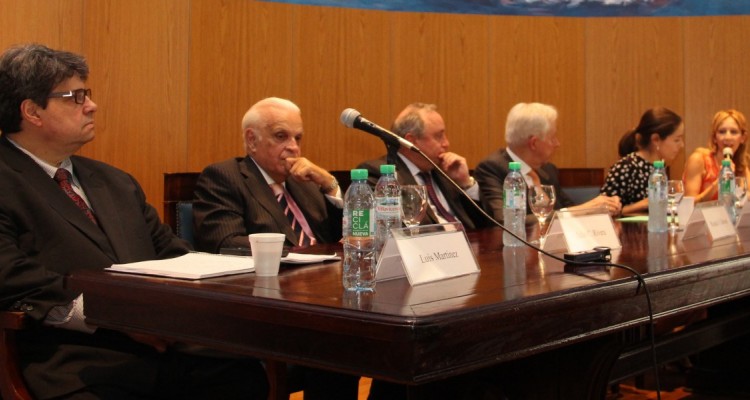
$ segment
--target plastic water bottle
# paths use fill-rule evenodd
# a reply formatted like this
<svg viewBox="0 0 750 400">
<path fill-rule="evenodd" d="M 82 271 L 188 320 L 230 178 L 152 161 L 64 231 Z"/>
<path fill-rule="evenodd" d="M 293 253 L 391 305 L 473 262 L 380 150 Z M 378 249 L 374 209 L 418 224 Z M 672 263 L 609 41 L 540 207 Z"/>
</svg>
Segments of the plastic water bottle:
<svg viewBox="0 0 750 400">
<path fill-rule="evenodd" d="M 375 215 L 376 225 L 375 234 L 376 240 L 375 247 L 377 255 L 379 256 L 388 238 L 392 236 L 391 232 L 391 228 L 401 228 L 401 190 L 395 174 L 395 165 L 386 164 L 380 166 L 381 175 L 375 187 Z"/>
<path fill-rule="evenodd" d="M 527 204 L 526 199 L 526 183 L 520 172 L 521 166 L 519 162 L 510 162 L 509 167 L 510 171 L 504 180 L 503 189 L 503 219 L 504 227 L 512 232 L 522 239 L 526 240 L 526 231 L 525 227 L 526 209 Z M 522 246 L 524 243 L 517 239 L 507 232 L 503 232 L 503 245 L 513 247 Z"/>
<path fill-rule="evenodd" d="M 718 196 L 720 204 L 724 205 L 730 218 L 733 223 L 736 221 L 735 196 L 735 175 L 731 168 L 731 161 L 725 158 L 722 162 L 722 166 L 719 175 L 718 184 L 719 196 Z"/>
<path fill-rule="evenodd" d="M 648 208 L 649 212 L 648 221 L 648 232 L 666 232 L 668 229 L 667 220 L 668 190 L 667 186 L 668 182 L 663 160 L 658 160 L 653 163 L 654 168 L 648 179 Z"/>
<path fill-rule="evenodd" d="M 343 223 L 343 246 L 344 250 L 343 271 L 343 285 L 346 290 L 355 291 L 372 291 L 375 287 L 375 277 L 374 224 L 375 213 L 373 192 L 367 182 L 368 172 L 364 169 L 353 169 L 351 173 L 352 182 L 345 194 L 344 200 Z"/>
</svg>

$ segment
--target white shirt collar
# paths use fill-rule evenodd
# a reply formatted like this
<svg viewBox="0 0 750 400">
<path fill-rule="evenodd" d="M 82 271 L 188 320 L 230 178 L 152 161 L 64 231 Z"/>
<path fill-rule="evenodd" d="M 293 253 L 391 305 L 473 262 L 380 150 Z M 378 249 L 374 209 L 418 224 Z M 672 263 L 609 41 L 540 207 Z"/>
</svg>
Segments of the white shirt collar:
<svg viewBox="0 0 750 400">
<path fill-rule="evenodd" d="M 250 157 L 251 159 L 259 169 L 268 185 L 272 185 L 272 184 L 276 183 L 270 176 L 253 158 L 254 157 Z M 281 185 L 285 187 L 285 182 L 279 182 Z"/>
<path fill-rule="evenodd" d="M 508 147 L 506 150 L 509 155 L 513 161 L 519 162 L 521 164 L 521 168 L 520 172 L 524 175 L 528 174 L 532 169 L 531 167 L 518 156 Z"/>
<path fill-rule="evenodd" d="M 77 184 L 77 181 L 73 172 L 73 167 L 70 158 L 66 158 L 61 162 L 60 166 L 54 166 L 41 159 L 30 152 L 14 141 L 8 137 L 9 142 L 13 144 L 14 146 L 34 160 L 51 178 L 53 178 L 58 168 L 62 168 L 67 170 L 74 178 L 75 183 Z"/>
<path fill-rule="evenodd" d="M 417 177 L 420 172 L 422 172 L 416 165 L 407 158 L 400 153 L 397 153 L 400 158 L 404 163 L 407 167 L 412 175 L 412 176 Z"/>
</svg>

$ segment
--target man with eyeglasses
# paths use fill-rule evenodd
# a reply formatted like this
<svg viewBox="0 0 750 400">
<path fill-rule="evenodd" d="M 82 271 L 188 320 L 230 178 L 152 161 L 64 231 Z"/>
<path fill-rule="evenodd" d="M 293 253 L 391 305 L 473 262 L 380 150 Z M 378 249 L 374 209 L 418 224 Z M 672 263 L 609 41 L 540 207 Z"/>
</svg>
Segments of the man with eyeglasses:
<svg viewBox="0 0 750 400">
<path fill-rule="evenodd" d="M 98 106 L 91 100 L 91 90 L 85 86 L 89 71 L 85 60 L 78 55 L 34 44 L 10 48 L 0 55 L 0 218 L 0 309 L 22 311 L 34 322 L 34 328 L 19 332 L 17 343 L 24 380 L 35 398 L 97 399 L 144 398 L 238 398 L 265 399 L 268 389 L 264 371 L 258 360 L 199 357 L 182 353 L 164 339 L 143 335 L 130 335 L 91 326 L 85 322 L 84 296 L 65 287 L 65 275 L 77 270 L 108 268 L 113 264 L 174 257 L 190 251 L 189 245 L 175 236 L 159 219 L 156 210 L 147 203 L 140 185 L 127 173 L 101 162 L 73 154 L 95 137 L 94 115 Z"/>
<path fill-rule="evenodd" d="M 505 131 L 507 148 L 496 150 L 477 165 L 475 175 L 481 187 L 481 200 L 483 208 L 498 221 L 503 221 L 503 183 L 509 171 L 509 162 L 514 161 L 521 162 L 521 173 L 524 177 L 528 186 L 544 184 L 554 186 L 556 197 L 555 209 L 566 207 L 574 209 L 605 207 L 612 216 L 619 215 L 622 208 L 619 197 L 601 195 L 583 204 L 577 205 L 563 192 L 559 182 L 557 167 L 549 161 L 560 143 L 557 137 L 557 110 L 549 105 L 538 103 L 518 103 L 508 113 Z M 527 206 L 527 224 L 536 223 L 536 219 Z"/>
</svg>

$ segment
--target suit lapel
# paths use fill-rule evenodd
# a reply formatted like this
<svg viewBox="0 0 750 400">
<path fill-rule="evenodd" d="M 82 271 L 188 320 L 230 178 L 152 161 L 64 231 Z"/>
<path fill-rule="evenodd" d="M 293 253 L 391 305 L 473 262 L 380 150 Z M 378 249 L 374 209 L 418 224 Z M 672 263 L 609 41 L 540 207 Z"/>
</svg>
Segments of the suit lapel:
<svg viewBox="0 0 750 400">
<path fill-rule="evenodd" d="M 60 217 L 72 225 L 85 236 L 95 243 L 110 257 L 115 257 L 104 233 L 97 225 L 92 222 L 60 188 L 56 182 L 50 177 L 45 172 L 35 161 L 19 150 L 4 137 L 0 142 L 2 146 L 2 157 L 8 160 L 7 165 L 23 176 L 25 181 L 35 190 L 40 193 L 40 197 L 46 200 L 51 209 L 55 211 Z M 91 196 L 84 185 L 84 191 L 91 202 Z M 96 207 L 92 206 L 94 212 L 98 214 Z M 83 184 L 83 180 L 78 176 L 79 180 Z"/>
<path fill-rule="evenodd" d="M 125 234 L 122 229 L 122 225 L 119 221 L 123 220 L 120 214 L 120 209 L 117 205 L 117 199 L 112 198 L 111 192 L 107 189 L 104 182 L 99 178 L 95 172 L 89 169 L 82 163 L 76 163 L 74 157 L 74 171 L 86 195 L 97 218 L 99 225 L 98 227 L 86 218 L 86 221 L 90 223 L 85 226 L 86 231 L 90 231 L 91 239 L 95 241 L 102 251 L 115 261 L 120 259 L 116 250 L 118 243 L 126 243 L 126 239 Z"/>
<path fill-rule="evenodd" d="M 284 233 L 287 239 L 292 243 L 297 243 L 297 238 L 286 216 L 277 201 L 272 190 L 266 182 L 260 170 L 250 157 L 245 157 L 240 164 L 240 171 L 244 177 L 244 183 L 247 187 L 247 192 L 256 199 L 258 205 L 266 211 L 270 215 L 277 225 L 278 231 Z"/>
</svg>

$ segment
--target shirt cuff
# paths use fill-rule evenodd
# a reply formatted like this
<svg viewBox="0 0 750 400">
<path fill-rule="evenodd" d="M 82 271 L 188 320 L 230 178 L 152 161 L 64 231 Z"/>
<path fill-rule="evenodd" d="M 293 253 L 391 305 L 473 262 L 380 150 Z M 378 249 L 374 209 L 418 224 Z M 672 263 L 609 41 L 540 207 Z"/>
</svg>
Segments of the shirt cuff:
<svg viewBox="0 0 750 400">
<path fill-rule="evenodd" d="M 82 294 L 68 304 L 60 306 L 53 307 L 47 315 L 43 323 L 48 326 L 88 333 L 94 333 L 97 328 L 86 324 L 83 306 L 84 303 Z"/>
</svg>

